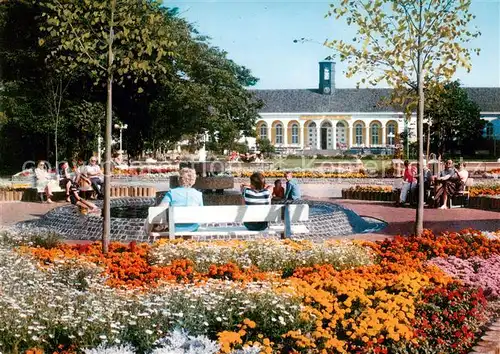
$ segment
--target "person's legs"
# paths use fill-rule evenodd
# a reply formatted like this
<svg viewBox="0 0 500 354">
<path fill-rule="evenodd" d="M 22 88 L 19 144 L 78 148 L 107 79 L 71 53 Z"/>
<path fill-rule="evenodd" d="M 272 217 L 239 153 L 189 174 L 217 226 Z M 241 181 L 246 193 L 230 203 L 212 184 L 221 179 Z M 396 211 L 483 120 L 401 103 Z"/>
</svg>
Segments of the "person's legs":
<svg viewBox="0 0 500 354">
<path fill-rule="evenodd" d="M 90 209 L 98 209 L 98 207 L 96 205 L 89 201 L 88 200 L 80 199 L 79 203 L 80 203 L 84 206 Z"/>
<path fill-rule="evenodd" d="M 100 178 L 96 177 L 97 178 L 92 178 L 90 179 L 92 187 L 94 190 L 98 195 L 98 196 L 102 196 L 102 188 L 103 184 Z"/>
<path fill-rule="evenodd" d="M 65 184 L 66 194 L 66 201 L 69 202 L 70 200 L 70 188 L 72 184 L 71 180 L 67 179 Z"/>
<path fill-rule="evenodd" d="M 47 197 L 47 203 L 53 203 L 52 199 L 51 201 L 52 195 L 53 197 L 52 190 L 50 184 L 47 184 L 45 188 L 45 192 Z"/>
<path fill-rule="evenodd" d="M 435 187 L 434 198 L 434 207 L 438 207 L 440 206 L 441 198 L 443 195 L 444 191 L 444 187 L 442 183 L 437 183 Z"/>
<path fill-rule="evenodd" d="M 412 182 L 410 186 L 410 198 L 409 203 L 411 204 L 418 203 L 418 190 L 417 191 L 418 183 L 416 182 Z M 417 201 L 415 201 L 416 199 Z"/>
<path fill-rule="evenodd" d="M 448 207 L 447 208 L 448 195 L 445 188 L 443 188 L 443 203 L 441 207 L 439 208 L 442 209 L 447 209 Z"/>
<path fill-rule="evenodd" d="M 400 204 L 404 204 L 406 200 L 409 189 L 410 191 L 411 184 L 409 183 L 403 183 L 401 190 L 399 201 Z"/>
</svg>

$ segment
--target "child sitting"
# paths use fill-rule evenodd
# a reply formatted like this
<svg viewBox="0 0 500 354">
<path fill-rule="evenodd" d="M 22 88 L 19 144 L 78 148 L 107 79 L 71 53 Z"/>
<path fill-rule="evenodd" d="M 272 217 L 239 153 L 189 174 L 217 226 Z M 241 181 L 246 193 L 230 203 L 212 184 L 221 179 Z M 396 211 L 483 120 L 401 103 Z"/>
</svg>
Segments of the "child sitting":
<svg viewBox="0 0 500 354">
<path fill-rule="evenodd" d="M 274 182 L 274 186 L 272 194 L 272 198 L 275 199 L 280 200 L 284 199 L 285 193 L 285 191 L 282 185 L 282 181 L 279 179 Z"/>
</svg>

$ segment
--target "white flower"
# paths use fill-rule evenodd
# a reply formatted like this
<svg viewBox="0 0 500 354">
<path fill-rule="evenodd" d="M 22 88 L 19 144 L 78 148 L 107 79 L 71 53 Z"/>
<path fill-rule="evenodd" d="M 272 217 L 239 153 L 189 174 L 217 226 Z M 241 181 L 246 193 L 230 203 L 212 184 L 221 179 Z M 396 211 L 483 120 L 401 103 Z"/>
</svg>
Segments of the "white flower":
<svg viewBox="0 0 500 354">
<path fill-rule="evenodd" d="M 152 335 L 153 333 L 153 331 L 152 331 L 148 329 L 149 330 L 145 330 L 145 333 L 148 335 Z"/>
</svg>

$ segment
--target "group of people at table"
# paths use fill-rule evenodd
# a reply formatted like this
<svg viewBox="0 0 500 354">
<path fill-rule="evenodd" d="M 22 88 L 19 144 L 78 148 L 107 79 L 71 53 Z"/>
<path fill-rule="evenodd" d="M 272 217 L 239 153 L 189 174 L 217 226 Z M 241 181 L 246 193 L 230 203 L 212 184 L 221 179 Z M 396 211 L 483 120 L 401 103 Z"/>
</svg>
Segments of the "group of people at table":
<svg viewBox="0 0 500 354">
<path fill-rule="evenodd" d="M 274 186 L 266 184 L 263 173 L 255 172 L 250 177 L 250 184 L 241 184 L 240 188 L 245 205 L 269 205 L 273 202 L 290 202 L 301 198 L 300 187 L 291 172 L 286 172 L 284 176 L 286 183 L 284 188 L 281 179 L 275 181 Z M 182 168 L 179 173 L 179 187 L 172 189 L 166 193 L 160 204 L 162 206 L 203 206 L 203 200 L 202 193 L 192 187 L 196 180 L 196 174 L 194 170 L 189 168 Z M 262 231 L 268 228 L 268 222 L 248 222 L 243 224 L 248 230 L 255 231 Z M 176 231 L 181 231 L 192 232 L 198 230 L 199 224 L 175 224 Z"/>
<path fill-rule="evenodd" d="M 424 165 L 423 173 L 424 179 L 424 194 L 426 201 L 429 206 L 441 209 L 448 209 L 448 200 L 459 192 L 464 190 L 466 182 L 469 177 L 469 173 L 466 169 L 466 164 L 462 162 L 455 167 L 452 160 L 447 160 L 444 169 L 436 175 L 433 175 L 427 164 Z M 401 206 L 405 204 L 409 193 L 413 193 L 417 190 L 419 173 L 420 169 L 418 163 L 416 167 L 411 165 L 407 159 L 404 163 L 403 183 L 399 199 L 396 205 Z"/>
</svg>

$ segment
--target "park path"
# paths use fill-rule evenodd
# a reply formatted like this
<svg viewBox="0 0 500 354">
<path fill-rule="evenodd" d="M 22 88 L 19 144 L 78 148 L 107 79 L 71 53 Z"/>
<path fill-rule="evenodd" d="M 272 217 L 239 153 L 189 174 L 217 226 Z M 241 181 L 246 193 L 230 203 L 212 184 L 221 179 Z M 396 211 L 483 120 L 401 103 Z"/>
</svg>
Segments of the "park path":
<svg viewBox="0 0 500 354">
<path fill-rule="evenodd" d="M 302 185 L 302 192 L 305 198 L 337 203 L 350 209 L 362 216 L 368 216 L 383 220 L 389 224 L 386 228 L 376 233 L 370 234 L 357 234 L 346 237 L 353 239 L 376 240 L 392 237 L 396 235 L 412 235 L 415 216 L 415 208 L 396 208 L 393 203 L 387 202 L 351 200 L 340 199 L 341 189 L 347 186 L 334 184 L 318 185 Z M 500 212 L 463 208 L 457 208 L 449 210 L 427 209 L 424 214 L 424 227 L 437 232 L 448 231 L 458 231 L 467 228 L 490 231 L 500 230 Z M 7 227 L 19 222 L 38 218 L 53 208 L 68 204 L 65 202 L 60 202 L 53 204 L 47 204 L 24 202 L 0 202 L 0 226 Z"/>
</svg>

